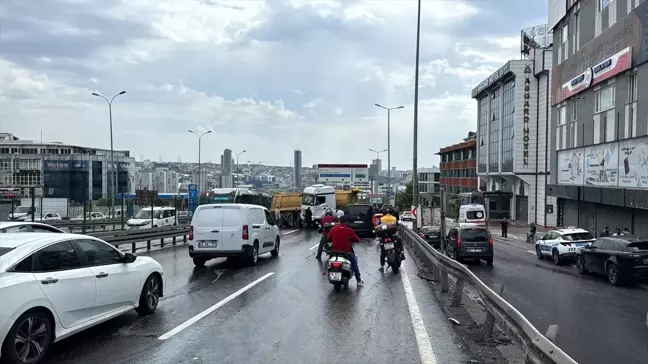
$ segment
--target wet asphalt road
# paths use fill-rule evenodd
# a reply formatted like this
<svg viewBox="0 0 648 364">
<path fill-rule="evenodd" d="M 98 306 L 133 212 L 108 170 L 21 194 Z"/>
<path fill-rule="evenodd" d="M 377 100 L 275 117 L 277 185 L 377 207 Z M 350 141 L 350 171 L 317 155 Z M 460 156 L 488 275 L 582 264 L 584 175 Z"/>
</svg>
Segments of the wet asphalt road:
<svg viewBox="0 0 648 364">
<path fill-rule="evenodd" d="M 421 359 L 417 339 L 421 340 L 421 326 L 426 329 L 432 351 L 438 363 L 468 363 L 455 334 L 425 281 L 418 278 L 411 258 L 403 262 L 413 296 L 418 304 L 422 321 L 414 325 L 410 314 L 411 304 L 406 297 L 404 279 L 399 275 L 378 272 L 378 246 L 369 238 L 355 246 L 365 286 L 359 288 L 352 281 L 347 292 L 336 293 L 323 275 L 323 265 L 313 258 L 316 250 L 312 248 L 320 239 L 316 232 L 298 231 L 283 236 L 280 257 L 261 256 L 257 267 L 242 267 L 223 259 L 210 260 L 204 268 L 195 268 L 184 246 L 148 253 L 164 266 L 166 283 L 165 294 L 156 313 L 139 318 L 134 311 L 55 344 L 51 350 L 47 364 L 77 363 L 104 364 L 230 363 L 431 363 Z M 167 340 L 159 340 L 161 336 L 268 273 L 275 273 Z"/>
<path fill-rule="evenodd" d="M 580 276 L 573 265 L 557 266 L 549 260 L 538 260 L 532 250 L 532 246 L 521 239 L 511 239 L 506 240 L 495 238 L 495 262 L 492 268 L 482 264 L 468 263 L 469 268 L 487 284 L 500 283 L 504 285 L 503 297 L 521 312 L 543 334 L 549 325 L 558 324 L 561 328 L 557 344 L 580 364 L 605 364 L 612 363 L 635 364 L 648 363 L 648 329 L 646 325 L 646 312 L 648 308 L 648 287 L 644 284 L 616 287 L 609 284 L 604 276 Z M 500 232 L 492 229 L 493 236 L 499 236 Z"/>
</svg>

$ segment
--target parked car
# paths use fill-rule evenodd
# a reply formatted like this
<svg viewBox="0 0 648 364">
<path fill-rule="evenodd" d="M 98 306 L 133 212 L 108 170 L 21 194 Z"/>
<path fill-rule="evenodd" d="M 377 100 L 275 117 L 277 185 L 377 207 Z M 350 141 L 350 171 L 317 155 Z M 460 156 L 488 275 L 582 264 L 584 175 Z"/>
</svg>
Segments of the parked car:
<svg viewBox="0 0 648 364">
<path fill-rule="evenodd" d="M 581 274 L 593 273 L 606 275 L 610 283 L 614 285 L 620 285 L 627 281 L 648 278 L 648 240 L 626 235 L 621 236 L 601 237 L 590 245 L 586 245 L 576 253 L 576 265 L 577 271 Z"/>
<path fill-rule="evenodd" d="M 57 213 L 47 213 L 41 217 L 35 216 L 34 219 L 36 221 L 57 220 L 63 220 L 63 218 Z M 31 214 L 27 214 L 29 215 L 25 215 L 13 220 L 14 221 L 31 221 Z"/>
<path fill-rule="evenodd" d="M 259 254 L 270 253 L 275 257 L 279 255 L 280 243 L 280 236 L 279 229 L 275 222 L 274 218 L 265 207 L 248 204 L 208 204 L 200 206 L 195 210 L 190 227 L 189 240 L 189 254 L 196 266 L 203 266 L 207 260 L 220 257 L 239 257 L 244 259 L 248 265 L 256 265 Z"/>
<path fill-rule="evenodd" d="M 420 230 L 419 235 L 424 239 L 431 245 L 436 249 L 440 249 L 441 243 L 440 226 L 423 226 Z"/>
<path fill-rule="evenodd" d="M 177 225 L 176 216 L 176 209 L 173 207 L 150 207 L 146 208 L 143 208 L 132 218 L 127 221 L 127 229 L 138 229 L 155 227 L 172 226 Z"/>
<path fill-rule="evenodd" d="M 345 207 L 343 211 L 346 218 L 347 216 L 347 224 L 359 235 L 374 236 L 374 227 L 373 223 L 374 209 L 372 205 L 368 204 L 350 204 Z"/>
<path fill-rule="evenodd" d="M 11 222 L 0 222 L 0 233 L 11 233 L 34 232 L 64 233 L 65 231 L 49 225 L 43 223 L 26 221 L 15 221 Z"/>
<path fill-rule="evenodd" d="M 86 215 L 86 220 L 100 220 L 107 219 L 106 215 L 100 212 L 87 212 Z M 82 213 L 77 216 L 69 220 L 77 221 L 81 221 L 84 220 L 84 216 L 83 213 Z"/>
<path fill-rule="evenodd" d="M 412 212 L 408 211 L 407 211 L 400 213 L 400 220 L 405 221 L 413 221 L 415 218 Z"/>
<path fill-rule="evenodd" d="M 451 227 L 445 241 L 445 245 L 444 249 L 447 255 L 452 257 L 460 263 L 467 259 L 485 260 L 488 265 L 492 265 L 494 256 L 493 247 L 493 240 L 487 227 L 472 225 L 474 226 Z"/>
<path fill-rule="evenodd" d="M 570 227 L 565 229 L 557 229 L 549 231 L 539 240 L 535 244 L 535 249 L 537 258 L 542 260 L 546 257 L 552 257 L 554 264 L 558 265 L 562 264 L 565 260 L 575 259 L 578 251 L 583 247 L 591 244 L 596 239 L 588 231 L 583 229 Z"/>
<path fill-rule="evenodd" d="M 129 253 L 123 253 L 111 245 L 95 237 L 75 234 L 30 233 L 26 234 L 7 234 L 0 239 L 0 296 L 2 300 L 0 307 L 0 340 L 2 344 L 1 359 L 11 363 L 39 363 L 44 359 L 51 344 L 134 309 L 141 314 L 149 314 L 155 311 L 164 291 L 163 271 L 162 266 L 150 257 L 138 257 Z"/>
</svg>

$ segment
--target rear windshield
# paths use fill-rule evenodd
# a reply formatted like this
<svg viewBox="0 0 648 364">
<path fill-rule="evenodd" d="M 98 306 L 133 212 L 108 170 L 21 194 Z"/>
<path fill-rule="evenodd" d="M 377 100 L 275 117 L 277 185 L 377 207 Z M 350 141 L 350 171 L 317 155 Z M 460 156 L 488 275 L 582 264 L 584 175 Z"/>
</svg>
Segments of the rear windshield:
<svg viewBox="0 0 648 364">
<path fill-rule="evenodd" d="M 484 212 L 480 210 L 470 210 L 466 212 L 466 218 L 469 219 L 483 219 L 484 217 Z"/>
<path fill-rule="evenodd" d="M 630 251 L 634 252 L 647 251 L 648 251 L 648 242 L 634 242 L 636 243 L 631 243 L 627 245 Z M 1 252 L 0 254 L 1 256 Z"/>
<path fill-rule="evenodd" d="M 464 229 L 466 230 L 462 230 L 462 240 L 467 241 L 488 241 L 490 237 L 488 230 L 484 229 Z"/>
<path fill-rule="evenodd" d="M 192 218 L 192 224 L 196 226 L 223 227 L 236 227 L 241 225 L 241 216 L 239 208 L 219 208 L 207 208 L 199 210 Z"/>
<path fill-rule="evenodd" d="M 4 248 L 0 247 L 0 256 L 1 256 L 7 253 L 12 250 L 14 249 L 12 248 Z"/>
<path fill-rule="evenodd" d="M 352 206 L 347 206 L 345 209 L 345 215 L 363 217 L 368 218 L 372 217 L 373 213 L 371 206 L 355 205 L 350 205 Z"/>
<path fill-rule="evenodd" d="M 565 234 L 563 235 L 563 239 L 570 241 L 571 241 L 591 240 L 595 238 L 588 232 L 583 232 L 585 233 L 575 233 Z"/>
<path fill-rule="evenodd" d="M 438 227 L 431 227 L 427 226 L 429 227 L 423 227 L 422 230 L 425 233 L 435 232 L 439 232 L 440 230 L 440 228 Z"/>
</svg>

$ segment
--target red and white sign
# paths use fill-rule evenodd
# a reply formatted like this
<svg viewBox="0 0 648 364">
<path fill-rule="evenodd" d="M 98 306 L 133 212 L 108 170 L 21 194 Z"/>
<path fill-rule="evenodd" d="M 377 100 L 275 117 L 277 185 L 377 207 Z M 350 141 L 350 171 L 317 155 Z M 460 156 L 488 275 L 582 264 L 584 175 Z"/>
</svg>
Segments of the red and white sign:
<svg viewBox="0 0 648 364">
<path fill-rule="evenodd" d="M 411 208 L 411 212 L 414 216 L 416 219 L 417 215 L 417 207 L 415 206 Z"/>
<path fill-rule="evenodd" d="M 564 84 L 562 88 L 562 94 L 564 100 L 579 93 L 590 87 L 615 76 L 631 67 L 632 62 L 631 55 L 632 55 L 630 46 L 592 67 L 588 67 L 584 72 Z"/>
</svg>

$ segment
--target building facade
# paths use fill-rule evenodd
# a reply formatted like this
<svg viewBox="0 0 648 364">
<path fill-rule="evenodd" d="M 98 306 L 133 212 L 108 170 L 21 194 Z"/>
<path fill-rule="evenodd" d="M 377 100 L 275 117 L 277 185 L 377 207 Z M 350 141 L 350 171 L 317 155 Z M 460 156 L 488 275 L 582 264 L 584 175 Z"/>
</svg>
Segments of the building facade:
<svg viewBox="0 0 648 364">
<path fill-rule="evenodd" d="M 477 141 L 475 132 L 471 132 L 461 143 L 456 144 L 443 148 L 436 154 L 440 156 L 440 185 L 450 197 L 456 194 L 474 192 L 478 191 L 477 166 Z"/>
<path fill-rule="evenodd" d="M 220 184 L 220 188 L 233 188 L 233 180 L 232 176 L 234 163 L 232 156 L 232 151 L 229 149 L 225 149 L 223 154 L 221 157 L 221 167 Z"/>
<path fill-rule="evenodd" d="M 478 188 L 486 203 L 486 208 L 490 219 L 508 218 L 527 223 L 533 222 L 542 226 L 556 226 L 555 197 L 547 196 L 545 192 L 549 179 L 550 172 L 548 156 L 550 114 L 548 106 L 549 86 L 552 51 L 550 46 L 532 50 L 531 59 L 513 60 L 508 62 L 487 79 L 480 83 L 472 92 L 472 96 L 478 102 L 477 164 Z"/>
<path fill-rule="evenodd" d="M 301 190 L 302 180 L 301 170 L 302 164 L 302 154 L 301 150 L 295 150 L 294 153 L 294 185 L 297 190 Z"/>
<path fill-rule="evenodd" d="M 551 132 L 555 143 L 551 144 L 551 168 L 558 172 L 552 174 L 549 193 L 558 198 L 558 225 L 582 227 L 596 234 L 607 226 L 613 229 L 629 228 L 633 234 L 641 236 L 648 234 L 648 65 L 648 54 L 644 46 L 645 31 L 648 27 L 648 2 L 635 0 L 597 1 L 570 1 L 557 1 L 550 11 L 550 19 L 554 32 L 554 47 L 558 50 L 553 56 L 551 114 Z"/>
<path fill-rule="evenodd" d="M 76 202 L 95 200 L 113 195 L 115 191 L 114 183 L 116 175 L 117 188 L 116 193 L 135 193 L 135 161 L 128 151 L 114 151 L 113 156 L 116 168 L 111 168 L 110 150 L 106 150 L 52 142 L 44 142 L 29 140 L 20 140 L 11 134 L 3 133 L 0 137 L 0 188 L 20 188 L 20 196 L 24 198 L 32 197 L 32 187 L 36 197 L 66 198 Z"/>
<path fill-rule="evenodd" d="M 417 170 L 418 174 L 418 186 L 419 202 L 423 207 L 440 206 L 440 200 L 439 196 L 440 190 L 440 169 L 435 167 L 430 168 L 421 168 Z"/>
</svg>

